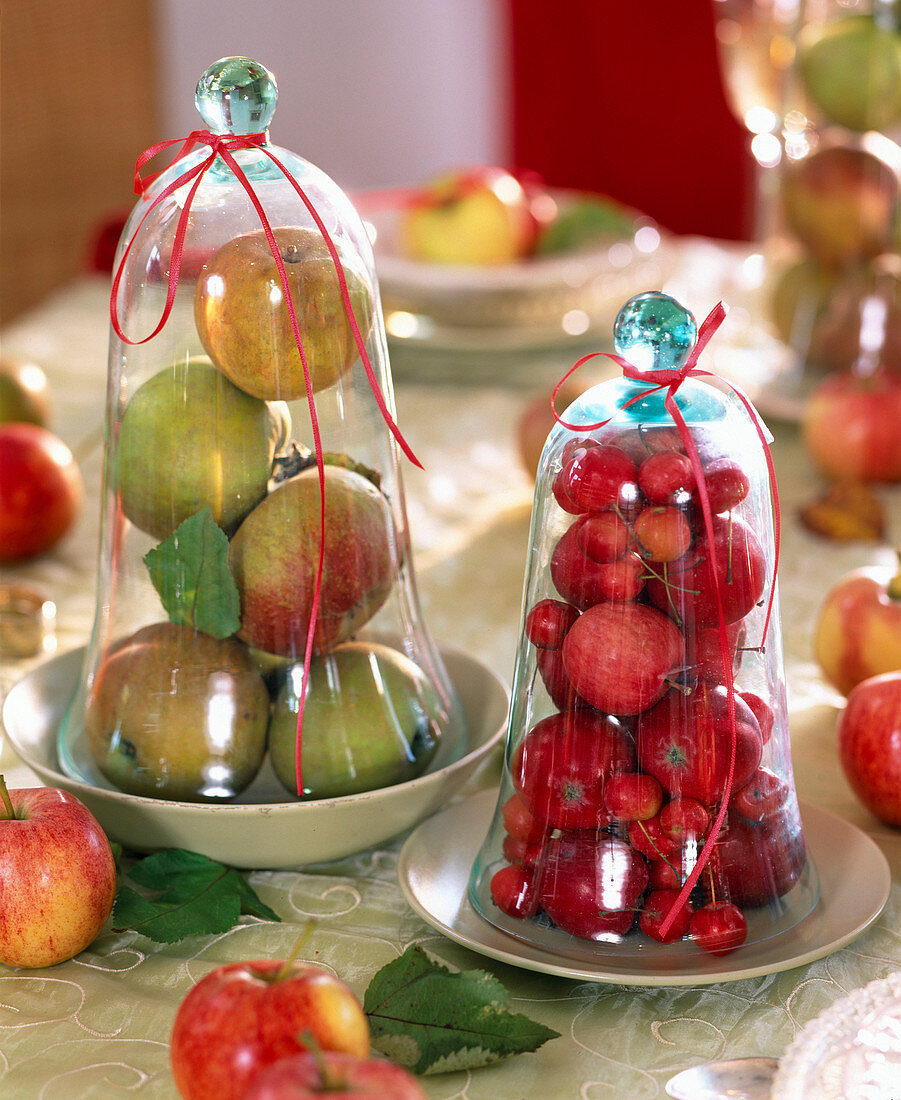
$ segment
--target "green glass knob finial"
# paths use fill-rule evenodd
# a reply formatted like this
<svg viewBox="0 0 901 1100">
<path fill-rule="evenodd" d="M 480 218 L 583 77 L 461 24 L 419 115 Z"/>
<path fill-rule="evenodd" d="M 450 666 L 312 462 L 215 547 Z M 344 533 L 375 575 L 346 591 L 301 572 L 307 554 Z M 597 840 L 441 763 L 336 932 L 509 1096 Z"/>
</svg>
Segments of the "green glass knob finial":
<svg viewBox="0 0 901 1100">
<path fill-rule="evenodd" d="M 620 310 L 614 326 L 614 345 L 616 352 L 640 370 L 678 369 L 685 361 L 697 338 L 697 324 L 692 314 L 673 298 L 660 292 L 648 292 L 632 297 Z"/>
<path fill-rule="evenodd" d="M 195 94 L 196 107 L 210 131 L 219 134 L 251 134 L 265 131 L 269 126 L 277 104 L 277 85 L 274 75 L 258 62 L 246 57 L 228 57 L 217 61 L 206 70 L 198 82 Z"/>
</svg>

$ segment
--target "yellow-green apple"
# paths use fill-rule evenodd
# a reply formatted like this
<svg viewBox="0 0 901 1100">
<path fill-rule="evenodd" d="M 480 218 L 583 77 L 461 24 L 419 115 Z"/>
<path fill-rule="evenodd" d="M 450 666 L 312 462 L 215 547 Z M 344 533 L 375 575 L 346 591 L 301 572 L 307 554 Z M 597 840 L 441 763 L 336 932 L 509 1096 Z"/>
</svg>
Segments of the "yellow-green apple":
<svg viewBox="0 0 901 1100">
<path fill-rule="evenodd" d="M 331 797 L 377 789 L 414 778 L 424 770 L 437 748 L 439 734 L 435 718 L 441 711 L 440 700 L 430 680 L 412 660 L 386 645 L 352 641 L 339 646 L 311 660 L 303 716 L 301 751 L 303 795 L 313 798 Z M 270 760 L 277 777 L 289 791 L 296 794 L 296 748 L 299 696 L 301 692 L 303 664 L 297 664 L 289 674 L 275 702 L 269 729 Z"/>
<path fill-rule="evenodd" d="M 18 561 L 38 555 L 52 548 L 70 529 L 80 514 L 84 496 L 83 482 L 79 468 L 69 448 L 55 434 L 36 424 L 14 422 L 0 425 L 0 563 Z"/>
<path fill-rule="evenodd" d="M 855 794 L 876 818 L 892 826 L 901 827 L 901 669 L 871 677 L 859 683 L 851 692 L 839 717 L 837 731 L 839 758 L 844 773 Z"/>
<path fill-rule="evenodd" d="M 290 429 L 290 414 L 284 402 L 266 402 L 237 388 L 204 357 L 197 357 L 157 372 L 134 392 L 122 415 L 116 450 L 115 469 L 122 511 L 139 528 L 162 540 L 171 534 L 180 523 L 208 505 L 216 522 L 228 532 L 234 530 L 246 514 L 265 496 L 276 453 L 284 446 Z"/>
<path fill-rule="evenodd" d="M 466 171 L 453 171 L 438 176 L 427 182 L 402 212 L 400 230 L 400 246 L 404 253 L 414 259 L 431 263 L 469 265 L 496 265 L 510 263 L 528 254 L 534 245 L 536 224 L 526 192 L 517 178 L 502 168 L 490 166 Z"/>
<path fill-rule="evenodd" d="M 244 1100 L 253 1081 L 267 1066 L 308 1049 L 308 1043 L 323 1051 L 336 1051 L 360 1058 L 368 1057 L 370 1047 L 369 1024 L 361 1005 L 348 986 L 323 968 L 297 961 L 260 960 L 226 964 L 210 972 L 188 993 L 178 1009 L 170 1037 L 170 1060 L 176 1085 L 183 1100 Z"/>
<path fill-rule="evenodd" d="M 156 623 L 140 629 L 106 654 L 92 682 L 86 707 L 85 722 L 88 744 L 101 772 L 116 786 L 130 794 L 190 801 L 218 801 L 231 797 L 247 787 L 259 770 L 265 751 L 270 698 L 262 678 L 242 643 L 234 638 L 220 640 L 174 623 Z"/>
<path fill-rule="evenodd" d="M 802 411 L 802 437 L 807 453 L 818 468 L 829 478 L 893 482 L 901 481 L 901 372 L 882 368 L 867 375 L 848 371 L 834 372 L 818 383 L 809 395 Z"/>
<path fill-rule="evenodd" d="M 11 422 L 28 422 L 47 427 L 50 414 L 49 385 L 44 371 L 35 363 L 27 359 L 0 355 L 0 423 Z"/>
<path fill-rule="evenodd" d="M 822 315 L 827 308 L 836 277 L 834 273 L 811 257 L 805 257 L 788 265 L 777 274 L 770 295 L 770 315 L 776 335 L 803 356 L 807 355 Z"/>
<path fill-rule="evenodd" d="M 260 230 L 234 238 L 218 249 L 204 265 L 195 292 L 195 322 L 202 344 L 215 365 L 240 388 L 258 398 L 289 401 L 306 396 L 306 382 L 277 266 L 264 232 Z M 318 230 L 299 227 L 276 227 L 273 232 L 286 273 L 313 393 L 335 384 L 357 361 L 358 350 L 333 260 Z M 342 257 L 342 266 L 354 318 L 364 341 L 370 330 L 373 318 L 372 293 L 364 273 Z"/>
<path fill-rule="evenodd" d="M 230 542 L 229 562 L 240 593 L 242 622 L 239 636 L 253 647 L 267 653 L 291 656 L 304 655 L 320 556 L 320 542 L 324 547 L 316 646 L 325 649 L 349 638 L 375 614 L 389 596 L 399 564 L 395 524 L 386 496 L 366 477 L 348 468 L 327 464 L 324 468 L 325 527 L 322 531 L 319 469 L 311 468 L 280 484 L 246 518 Z"/>
<path fill-rule="evenodd" d="M 901 574 L 889 568 L 868 567 L 851 572 L 840 579 L 828 592 L 819 611 L 814 633 L 814 655 L 825 678 L 845 696 L 861 681 L 878 674 L 901 669 Z"/>
<path fill-rule="evenodd" d="M 890 250 L 894 238 L 899 194 L 897 165 L 894 161 L 858 144 L 826 142 L 802 159 L 787 163 L 783 176 L 781 196 L 787 228 L 821 264 L 838 267 L 860 261 Z"/>
<path fill-rule="evenodd" d="M 400 1066 L 383 1058 L 359 1058 L 340 1053 L 310 1051 L 284 1058 L 266 1068 L 253 1080 L 244 1100 L 315 1100 L 318 1096 L 331 1100 L 428 1100 L 427 1096 L 413 1075 Z"/>
<path fill-rule="evenodd" d="M 802 30 L 797 43 L 798 72 L 807 94 L 827 120 L 856 131 L 891 129 L 901 118 L 901 38 L 895 28 L 885 26 L 870 14 L 859 14 L 828 21 L 812 21 Z"/>
<path fill-rule="evenodd" d="M 8 966 L 34 968 L 50 966 L 74 957 L 92 943 L 101 932 L 112 909 L 117 883 L 115 862 L 108 839 L 97 820 L 80 800 L 68 792 L 46 787 L 8 791 L 0 775 L 0 962 Z"/>
</svg>

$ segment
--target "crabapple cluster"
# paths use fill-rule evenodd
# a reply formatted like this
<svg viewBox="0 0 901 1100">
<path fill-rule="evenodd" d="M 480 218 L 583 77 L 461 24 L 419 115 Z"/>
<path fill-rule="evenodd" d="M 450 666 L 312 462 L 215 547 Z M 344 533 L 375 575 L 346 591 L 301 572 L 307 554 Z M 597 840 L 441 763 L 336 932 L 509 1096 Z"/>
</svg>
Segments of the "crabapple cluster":
<svg viewBox="0 0 901 1100">
<path fill-rule="evenodd" d="M 512 792 L 502 806 L 504 861 L 489 883 L 492 901 L 508 917 L 539 920 L 585 940 L 617 940 L 629 933 L 668 943 L 686 938 L 717 956 L 741 946 L 747 934 L 746 910 L 779 899 L 795 884 L 805 864 L 804 842 L 793 810 L 790 784 L 764 762 L 774 723 L 774 709 L 761 693 L 726 685 L 740 670 L 754 610 L 763 602 L 767 581 L 766 555 L 747 501 L 752 482 L 737 462 L 698 445 L 700 464 L 693 463 L 675 426 L 623 431 L 611 440 L 572 439 L 563 447 L 550 490 L 569 522 L 550 550 L 546 596 L 533 602 L 525 618 L 526 641 L 533 649 L 538 678 L 556 710 L 529 727 L 509 759 Z M 730 793 L 723 823 L 696 885 L 677 913 L 673 908 L 720 811 L 727 788 Z M 703 499 L 707 498 L 711 523 L 704 522 Z"/>
</svg>

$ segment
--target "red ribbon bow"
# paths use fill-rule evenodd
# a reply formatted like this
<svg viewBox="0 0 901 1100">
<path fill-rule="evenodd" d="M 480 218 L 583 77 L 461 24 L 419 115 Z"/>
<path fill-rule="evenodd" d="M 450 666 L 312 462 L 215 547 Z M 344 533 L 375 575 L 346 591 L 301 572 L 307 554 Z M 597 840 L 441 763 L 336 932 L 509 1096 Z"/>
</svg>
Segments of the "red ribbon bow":
<svg viewBox="0 0 901 1100">
<path fill-rule="evenodd" d="M 654 393 L 665 389 L 664 404 L 676 426 L 689 458 L 695 476 L 708 544 L 714 546 L 712 515 L 701 463 L 693 438 L 674 396 L 687 377 L 710 377 L 726 384 L 738 398 L 748 412 L 762 445 L 774 507 L 774 555 L 773 572 L 762 636 L 766 639 L 773 608 L 781 531 L 780 512 L 775 470 L 765 432 L 752 403 L 737 385 L 713 372 L 696 367 L 699 356 L 726 316 L 727 308 L 720 301 L 710 312 L 699 328 L 696 341 L 682 366 L 676 369 L 641 370 L 617 354 L 606 352 L 589 353 L 578 360 L 559 381 L 552 394 L 551 407 L 556 421 L 568 429 L 580 432 L 593 431 L 609 424 L 613 417 L 593 424 L 570 424 L 557 415 L 554 403 L 560 389 L 569 377 L 585 363 L 598 356 L 610 358 L 621 367 L 624 376 L 635 382 L 648 383 L 648 387 L 624 402 L 621 411 Z M 732 789 L 737 741 L 735 697 L 731 655 L 728 647 L 720 579 L 716 570 L 711 569 L 716 597 L 718 634 L 727 695 L 731 742 L 730 762 L 721 804 L 713 826 L 693 868 L 659 931 L 664 937 L 686 901 L 707 863 L 725 818 Z"/>
<path fill-rule="evenodd" d="M 180 273 L 191 206 L 204 176 L 218 158 L 223 160 L 245 191 L 259 218 L 277 268 L 295 342 L 303 369 L 320 485 L 320 551 L 306 645 L 302 683 L 299 695 L 296 756 L 297 795 L 302 795 L 301 734 L 309 670 L 320 600 L 324 550 L 325 508 L 324 467 L 320 434 L 311 381 L 300 328 L 283 261 L 269 220 L 253 186 L 233 154 L 243 149 L 255 148 L 265 155 L 279 170 L 298 195 L 322 236 L 334 266 L 346 315 L 376 403 L 387 426 L 406 457 L 417 466 L 421 466 L 391 415 L 381 391 L 354 314 L 343 268 L 336 247 L 312 202 L 285 166 L 268 147 L 268 132 L 243 135 L 215 134 L 208 130 L 195 130 L 184 139 L 171 139 L 149 147 L 135 160 L 134 193 L 144 196 L 161 173 L 142 176 L 142 169 L 163 151 L 182 142 L 174 164 L 190 154 L 196 146 L 210 146 L 208 155 L 180 174 L 154 196 L 122 253 L 113 278 L 110 300 L 111 323 L 116 334 L 125 344 L 138 345 L 153 339 L 166 325 L 173 307 Z M 159 322 L 150 334 L 139 340 L 126 336 L 120 323 L 118 305 L 119 289 L 128 256 L 147 218 L 166 198 L 187 184 L 191 184 L 178 218 L 169 267 L 167 296 Z"/>
</svg>

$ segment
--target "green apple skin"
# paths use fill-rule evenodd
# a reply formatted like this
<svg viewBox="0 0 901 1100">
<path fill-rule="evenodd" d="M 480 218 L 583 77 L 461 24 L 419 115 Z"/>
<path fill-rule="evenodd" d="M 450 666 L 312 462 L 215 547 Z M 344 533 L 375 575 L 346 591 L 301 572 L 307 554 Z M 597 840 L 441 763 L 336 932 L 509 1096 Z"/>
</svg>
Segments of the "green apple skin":
<svg viewBox="0 0 901 1100">
<path fill-rule="evenodd" d="M 0 423 L 25 422 L 47 428 L 50 417 L 49 385 L 44 371 L 36 364 L 27 360 L 0 355 Z"/>
<path fill-rule="evenodd" d="M 122 415 L 115 459 L 115 471 L 122 510 L 134 525 L 158 539 L 167 538 L 181 522 L 208 505 L 216 521 L 228 533 L 234 530 L 247 513 L 265 496 L 277 452 L 283 447 L 290 430 L 290 416 L 286 404 L 253 398 L 229 382 L 205 357 L 198 357 L 158 372 L 135 390 Z"/>
<path fill-rule="evenodd" d="M 895 31 L 881 26 L 869 15 L 852 15 L 824 23 L 809 23 L 798 38 L 798 69 L 803 86 L 815 106 L 829 121 L 855 131 L 888 130 L 901 120 L 901 36 Z"/>
<path fill-rule="evenodd" d="M 440 703 L 433 685 L 414 662 L 388 646 L 363 642 L 346 643 L 311 661 L 301 736 L 302 775 L 305 798 L 326 798 L 373 790 L 415 778 L 427 767 L 438 745 L 438 733 L 432 716 L 440 713 Z M 290 793 L 296 793 L 296 734 L 303 665 L 293 667 L 275 702 L 269 732 L 270 758 L 275 775 Z"/>
<path fill-rule="evenodd" d="M 155 623 L 136 632 L 106 655 L 92 683 L 86 709 L 85 725 L 89 747 L 102 774 L 125 793 L 180 801 L 211 802 L 229 799 L 246 788 L 257 774 L 265 754 L 270 705 L 269 694 L 245 647 L 234 638 L 220 640 L 173 623 Z"/>
<path fill-rule="evenodd" d="M 321 510 L 318 468 L 310 468 L 278 486 L 249 514 L 230 541 L 229 564 L 240 594 L 242 625 L 238 636 L 250 646 L 269 654 L 297 657 L 305 653 L 320 552 Z M 321 651 L 346 640 L 365 624 L 383 604 L 391 591 L 399 564 L 395 524 L 386 498 L 370 480 L 350 469 L 328 465 L 324 467 L 325 529 L 319 612 L 314 645 Z"/>
<path fill-rule="evenodd" d="M 776 334 L 783 342 L 794 348 L 801 354 L 806 354 L 817 325 L 827 309 L 830 295 L 836 283 L 836 274 L 810 257 L 806 257 L 780 270 L 773 285 L 770 301 L 770 314 Z"/>
<path fill-rule="evenodd" d="M 203 267 L 195 293 L 195 322 L 201 342 L 215 365 L 242 390 L 262 399 L 288 401 L 306 397 L 306 382 L 276 264 L 263 230 L 236 237 L 217 250 Z M 285 268 L 314 393 L 333 385 L 357 362 L 359 352 L 345 306 L 333 261 L 319 231 L 298 227 L 276 227 L 274 234 Z M 364 342 L 371 328 L 373 315 L 372 297 L 365 279 L 344 262 L 343 267 L 353 314 Z"/>
<path fill-rule="evenodd" d="M 400 243 L 403 252 L 411 258 L 430 263 L 485 266 L 510 263 L 526 255 L 534 242 L 535 224 L 526 193 L 515 177 L 501 169 L 486 168 L 470 172 L 452 172 L 437 177 L 426 184 L 420 197 L 403 212 L 400 229 Z"/>
<path fill-rule="evenodd" d="M 787 165 L 782 182 L 782 204 L 787 228 L 818 262 L 828 267 L 839 268 L 863 261 L 889 250 L 894 239 L 899 197 L 899 178 L 893 167 L 879 156 L 853 144 L 826 144 L 807 156 Z"/>
</svg>

